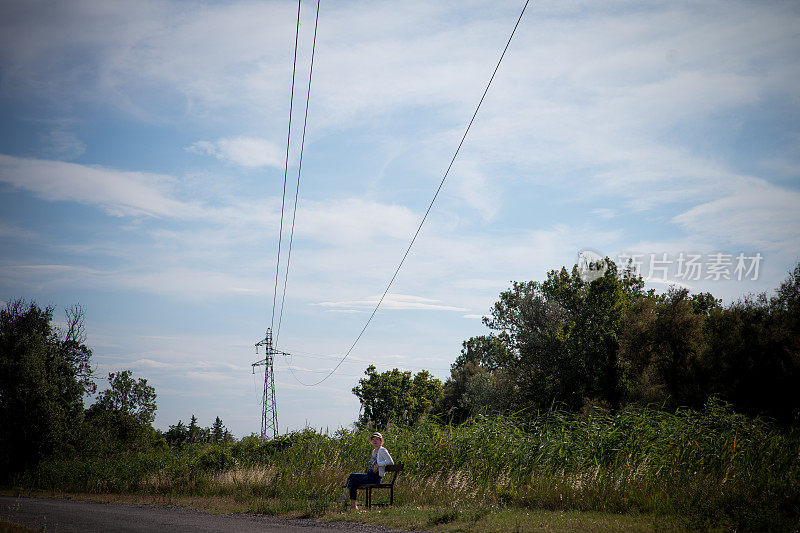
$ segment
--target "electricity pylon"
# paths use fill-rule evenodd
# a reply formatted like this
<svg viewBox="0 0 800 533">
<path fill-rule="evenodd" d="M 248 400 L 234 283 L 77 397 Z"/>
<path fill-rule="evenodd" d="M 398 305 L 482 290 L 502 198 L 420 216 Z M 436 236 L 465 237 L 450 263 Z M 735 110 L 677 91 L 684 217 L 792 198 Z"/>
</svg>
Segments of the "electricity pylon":
<svg viewBox="0 0 800 533">
<path fill-rule="evenodd" d="M 257 366 L 265 366 L 265 376 L 262 403 L 261 437 L 265 438 L 269 429 L 272 429 L 272 438 L 277 438 L 278 434 L 277 405 L 276 403 L 275 392 L 273 362 L 275 355 L 288 355 L 287 353 L 274 350 L 271 328 L 268 328 L 264 339 L 255 344 L 257 355 L 259 346 L 263 346 L 265 351 L 265 358 L 252 364 L 253 374 Z"/>
</svg>

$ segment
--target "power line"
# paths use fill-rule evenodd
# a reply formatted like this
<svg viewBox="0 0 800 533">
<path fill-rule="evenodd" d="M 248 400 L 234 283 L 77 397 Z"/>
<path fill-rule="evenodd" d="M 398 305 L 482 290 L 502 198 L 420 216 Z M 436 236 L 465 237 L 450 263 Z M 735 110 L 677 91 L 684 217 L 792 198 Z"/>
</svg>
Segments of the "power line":
<svg viewBox="0 0 800 533">
<path fill-rule="evenodd" d="M 328 370 L 308 369 L 295 366 L 292 361 L 296 357 L 328 361 L 334 358 L 339 358 L 339 356 L 332 354 L 328 355 L 310 352 L 305 352 L 293 349 L 291 354 L 285 354 L 286 369 L 291 373 L 293 378 L 299 383 L 305 386 L 309 386 L 301 381 L 295 373 L 295 370 L 304 372 L 320 374 L 329 372 Z M 378 370 L 382 369 L 391 370 L 397 368 L 404 367 L 406 371 L 415 371 L 403 365 L 375 363 L 370 361 L 349 359 L 347 363 L 374 365 Z M 450 373 L 450 367 L 427 367 L 423 370 L 435 371 Z M 365 373 L 355 374 L 338 372 L 338 376 L 357 377 L 363 377 Z"/>
<path fill-rule="evenodd" d="M 282 198 L 279 238 L 277 251 L 276 270 L 272 310 L 271 323 L 270 330 L 274 325 L 274 319 L 276 303 L 279 272 L 282 241 L 282 233 L 284 214 L 286 186 L 288 173 L 288 165 L 291 131 L 293 108 L 293 99 L 295 80 L 299 34 L 300 16 L 300 6 L 301 0 L 298 0 L 296 30 L 291 87 L 287 139 L 285 161 L 285 167 Z"/>
<path fill-rule="evenodd" d="M 317 0 L 317 4 L 309 74 L 304 120 L 301 141 L 296 190 L 295 194 L 289 245 L 288 250 L 284 281 L 278 325 L 276 333 L 275 344 L 277 347 L 279 339 L 282 321 L 288 276 L 289 268 L 291 257 L 293 238 L 298 200 L 305 139 L 310 98 L 315 52 L 319 12 L 320 0 Z"/>
<path fill-rule="evenodd" d="M 530 0 L 526 0 L 512 31 L 476 108 L 469 122 L 454 154 L 424 215 L 400 262 L 378 302 L 355 340 L 336 366 L 324 377 L 315 383 L 307 384 L 297 380 L 301 384 L 309 387 L 319 385 L 330 377 L 340 366 L 351 353 L 371 322 L 396 278 L 413 245 L 439 194 L 472 125 L 482 104 L 519 25 Z"/>
<path fill-rule="evenodd" d="M 317 374 L 328 373 L 328 370 L 309 369 L 289 364 L 288 361 L 285 370 L 294 371 L 304 372 L 312 374 Z M 357 374 L 337 372 L 337 376 L 365 378 L 365 373 L 359 373 Z M 423 370 L 409 369 L 397 369 L 403 372 L 408 372 L 417 373 Z M 285 369 L 278 368 L 275 372 L 280 372 Z M 422 369 L 428 371 L 432 369 Z"/>
<path fill-rule="evenodd" d="M 337 359 L 341 357 L 341 356 L 333 354 L 327 354 L 329 355 L 311 352 L 304 352 L 299 350 L 293 349 L 291 355 L 292 357 L 296 357 L 328 361 L 335 358 Z M 346 362 L 356 364 L 371 364 L 379 368 L 398 368 L 402 364 L 379 363 L 363 360 L 355 360 L 351 358 Z M 426 370 L 436 370 L 449 371 L 451 367 L 426 367 Z"/>
</svg>

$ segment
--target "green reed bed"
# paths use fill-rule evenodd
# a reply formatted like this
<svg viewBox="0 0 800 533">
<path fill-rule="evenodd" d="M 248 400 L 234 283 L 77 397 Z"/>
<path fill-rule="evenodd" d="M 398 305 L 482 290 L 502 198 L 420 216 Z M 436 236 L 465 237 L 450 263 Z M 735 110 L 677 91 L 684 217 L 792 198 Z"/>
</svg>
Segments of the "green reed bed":
<svg viewBox="0 0 800 533">
<path fill-rule="evenodd" d="M 407 466 L 398 483 L 396 499 L 402 505 L 437 505 L 447 507 L 523 506 L 557 510 L 588 510 L 676 516 L 690 527 L 718 526 L 757 529 L 797 527 L 800 512 L 800 440 L 797 432 L 789 432 L 764 421 L 735 414 L 721 402 L 710 402 L 703 411 L 681 410 L 673 414 L 646 408 L 628 408 L 613 414 L 595 411 L 583 416 L 554 411 L 524 417 L 478 417 L 456 427 L 425 420 L 411 427 L 395 426 L 385 429 L 386 445 L 396 460 Z M 367 439 L 372 430 L 339 430 L 331 435 L 309 429 L 270 441 L 249 437 L 227 446 L 195 445 L 180 449 L 161 448 L 109 458 L 45 462 L 20 481 L 26 487 L 85 492 L 138 492 L 233 497 L 240 501 L 253 501 L 252 511 L 269 512 L 299 506 L 314 512 L 324 511 L 340 490 L 347 473 L 362 470 L 370 448 Z"/>
</svg>

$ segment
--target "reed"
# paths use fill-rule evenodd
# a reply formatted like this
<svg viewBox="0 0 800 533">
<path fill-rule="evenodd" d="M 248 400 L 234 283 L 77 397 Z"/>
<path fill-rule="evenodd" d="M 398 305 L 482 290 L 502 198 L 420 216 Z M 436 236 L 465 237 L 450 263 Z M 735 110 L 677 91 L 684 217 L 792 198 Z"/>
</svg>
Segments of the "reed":
<svg viewBox="0 0 800 533">
<path fill-rule="evenodd" d="M 554 410 L 530 416 L 477 417 L 459 426 L 446 426 L 429 419 L 410 426 L 390 426 L 383 432 L 386 444 L 396 461 L 403 461 L 407 467 L 397 486 L 396 501 L 403 505 L 439 505 L 445 507 L 523 506 L 559 510 L 586 510 L 641 513 L 679 517 L 687 527 L 719 526 L 746 529 L 777 529 L 797 526 L 800 513 L 800 434 L 783 430 L 768 422 L 736 414 L 722 402 L 710 401 L 703 411 L 680 410 L 672 413 L 646 408 L 629 407 L 613 414 L 597 410 L 579 416 Z M 47 460 L 19 481 L 24 487 L 81 492 L 138 492 L 183 495 L 228 496 L 251 503 L 254 512 L 284 512 L 288 509 L 312 514 L 324 511 L 339 492 L 348 473 L 363 470 L 369 449 L 369 429 L 340 429 L 331 435 L 309 428 L 270 442 L 250 436 L 232 445 L 197 445 L 179 449 L 161 448 L 104 459 Z"/>
</svg>

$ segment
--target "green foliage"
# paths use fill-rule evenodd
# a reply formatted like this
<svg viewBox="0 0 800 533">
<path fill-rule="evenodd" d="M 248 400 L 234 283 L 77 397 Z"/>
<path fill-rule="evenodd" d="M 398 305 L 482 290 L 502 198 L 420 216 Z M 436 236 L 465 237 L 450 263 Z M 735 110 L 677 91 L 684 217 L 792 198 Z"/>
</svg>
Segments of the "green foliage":
<svg viewBox="0 0 800 533">
<path fill-rule="evenodd" d="M 424 370 L 417 373 L 412 377 L 411 371 L 402 372 L 396 369 L 377 374 L 376 368 L 371 364 L 365 371 L 367 378 L 360 379 L 359 384 L 351 390 L 360 399 L 362 406 L 362 413 L 359 419 L 359 424 L 383 428 L 390 422 L 414 423 L 431 410 L 442 396 L 442 383 Z"/>
<path fill-rule="evenodd" d="M 514 409 L 513 401 L 514 397 L 513 381 L 507 373 L 513 362 L 513 355 L 507 345 L 506 335 L 496 336 L 491 334 L 487 336 L 473 337 L 463 342 L 461 353 L 451 367 L 451 375 L 444 385 L 442 398 L 434 410 L 439 413 L 446 413 L 448 421 L 458 423 L 478 414 L 488 415 L 502 413 Z"/>
<path fill-rule="evenodd" d="M 672 410 L 679 405 L 701 406 L 705 400 L 704 393 L 697 370 L 707 344 L 703 329 L 704 320 L 711 309 L 716 312 L 718 308 L 709 308 L 704 298 L 691 298 L 687 289 L 671 288 L 667 294 L 657 296 L 651 292 L 635 301 L 626 316 L 621 333 L 620 360 L 624 364 L 625 393 L 626 401 L 662 405 Z"/>
<path fill-rule="evenodd" d="M 0 480 L 8 481 L 25 468 L 29 468 L 43 460 L 59 463 L 62 458 L 94 457 L 151 450 L 165 446 L 165 442 L 151 426 L 156 408 L 154 390 L 144 379 L 134 380 L 128 370 L 109 374 L 109 389 L 100 393 L 96 402 L 84 412 L 84 395 L 95 393 L 91 364 L 91 351 L 85 344 L 83 312 L 78 306 L 66 310 L 66 324 L 63 329 L 52 326 L 53 307 L 41 308 L 36 304 L 16 299 L 0 311 L 0 428 Z"/>
<path fill-rule="evenodd" d="M 159 438 L 151 425 L 156 407 L 155 399 L 156 395 L 154 388 L 148 385 L 145 379 L 134 380 L 130 369 L 115 373 L 109 373 L 108 378 L 110 388 L 100 393 L 95 403 L 86 410 L 85 417 L 83 453 L 90 455 L 109 454 L 147 449 Z"/>
<path fill-rule="evenodd" d="M 457 370 L 472 362 L 492 373 L 506 366 L 513 361 L 513 355 L 509 350 L 504 337 L 500 337 L 490 334 L 491 335 L 473 337 L 462 343 L 462 349 L 460 354 L 456 360 L 451 366 L 451 370 Z"/>
<path fill-rule="evenodd" d="M 466 340 L 443 389 L 443 397 L 436 410 L 450 422 L 459 423 L 474 415 L 542 410 L 556 404 L 574 412 L 598 406 L 615 410 L 626 405 L 652 405 L 671 410 L 681 406 L 699 408 L 714 394 L 729 401 L 744 413 L 773 417 L 785 424 L 800 423 L 800 397 L 795 390 L 800 378 L 800 263 L 770 299 L 766 294 L 744 299 L 725 307 L 709 293 L 690 294 L 688 290 L 672 288 L 666 293 L 644 292 L 642 279 L 628 269 L 621 271 L 607 258 L 604 276 L 587 282 L 576 268 L 549 271 L 544 282 L 515 282 L 501 295 L 484 322 L 494 333 Z"/>
<path fill-rule="evenodd" d="M 183 424 L 182 420 L 179 420 L 178 424 L 170 426 L 169 430 L 165 432 L 164 437 L 167 443 L 172 446 L 181 446 L 189 442 L 189 435 L 188 428 Z"/>
<path fill-rule="evenodd" d="M 220 417 L 216 417 L 215 421 L 211 427 L 200 427 L 197 422 L 197 417 L 193 414 L 187 427 L 180 419 L 177 425 L 170 426 L 169 430 L 163 434 L 167 445 L 180 447 L 188 444 L 199 443 L 213 443 L 220 444 L 233 442 L 234 438 L 224 425 Z"/>
<path fill-rule="evenodd" d="M 277 438 L 268 440 L 253 435 L 243 438 L 231 446 L 232 453 L 239 466 L 252 467 L 261 466 L 267 464 L 272 456 L 276 453 L 290 446 L 291 442 L 291 436 L 278 436 Z"/>
<path fill-rule="evenodd" d="M 225 426 L 224 426 L 220 417 L 216 417 L 215 421 L 211 429 L 211 441 L 218 444 L 224 442 L 227 432 Z"/>
<path fill-rule="evenodd" d="M 87 414 L 106 412 L 113 412 L 130 416 L 142 423 L 148 425 L 153 422 L 157 406 L 155 389 L 147 384 L 147 380 L 143 378 L 134 381 L 131 370 L 126 370 L 107 374 L 110 388 L 100 393 L 95 404 L 91 406 Z"/>
<path fill-rule="evenodd" d="M 676 517 L 686 529 L 720 527 L 739 530 L 789 530 L 800 526 L 795 510 L 800 502 L 800 433 L 784 431 L 770 422 L 737 414 L 722 401 L 713 400 L 698 411 L 685 409 L 672 412 L 630 406 L 613 413 L 595 409 L 579 414 L 551 409 L 527 418 L 477 416 L 458 426 L 443 426 L 427 419 L 411 426 L 393 425 L 383 433 L 394 460 L 406 463 L 396 487 L 395 501 L 401 508 L 436 503 L 443 509 L 436 520 L 453 518 L 446 511 L 471 506 L 515 506 L 566 511 L 600 511 Z M 156 448 L 150 452 L 80 460 L 46 460 L 23 480 L 28 487 L 86 492 L 125 491 L 206 496 L 231 496 L 241 502 L 251 502 L 253 511 L 319 513 L 331 507 L 348 473 L 360 470 L 371 449 L 368 440 L 371 430 L 363 427 L 325 435 L 308 428 L 270 441 L 250 436 L 232 445 L 191 444 L 181 448 Z"/>
<path fill-rule="evenodd" d="M 220 446 L 208 446 L 199 455 L 195 464 L 196 468 L 206 471 L 215 472 L 220 472 L 233 466 L 234 459 L 229 448 Z"/>
<path fill-rule="evenodd" d="M 76 446 L 83 414 L 83 395 L 94 392 L 94 384 L 91 380 L 91 350 L 84 345 L 83 312 L 78 306 L 67 310 L 66 328 L 62 330 L 52 325 L 54 308 L 48 307 L 43 309 L 33 302 L 28 303 L 20 299 L 8 303 L 0 312 L 0 430 L 0 479 L 31 465 L 46 456 L 56 453 L 67 453 Z"/>
<path fill-rule="evenodd" d="M 198 425 L 196 415 L 192 414 L 189 425 L 187 429 L 187 438 L 189 443 L 194 443 L 202 441 L 202 430 Z"/>
<path fill-rule="evenodd" d="M 624 314 L 641 292 L 643 282 L 628 271 L 619 274 L 615 264 L 606 258 L 608 266 L 603 276 L 591 282 L 582 279 L 576 265 L 570 273 L 565 269 L 549 271 L 545 282 L 513 282 L 510 289 L 501 293 L 485 323 L 491 329 L 497 331 L 511 355 L 502 357 L 498 368 L 506 370 L 516 392 L 515 405 L 522 407 L 545 408 L 555 402 L 577 411 L 588 398 L 615 407 L 619 405 L 622 391 L 620 366 L 618 360 L 619 334 Z"/>
</svg>

